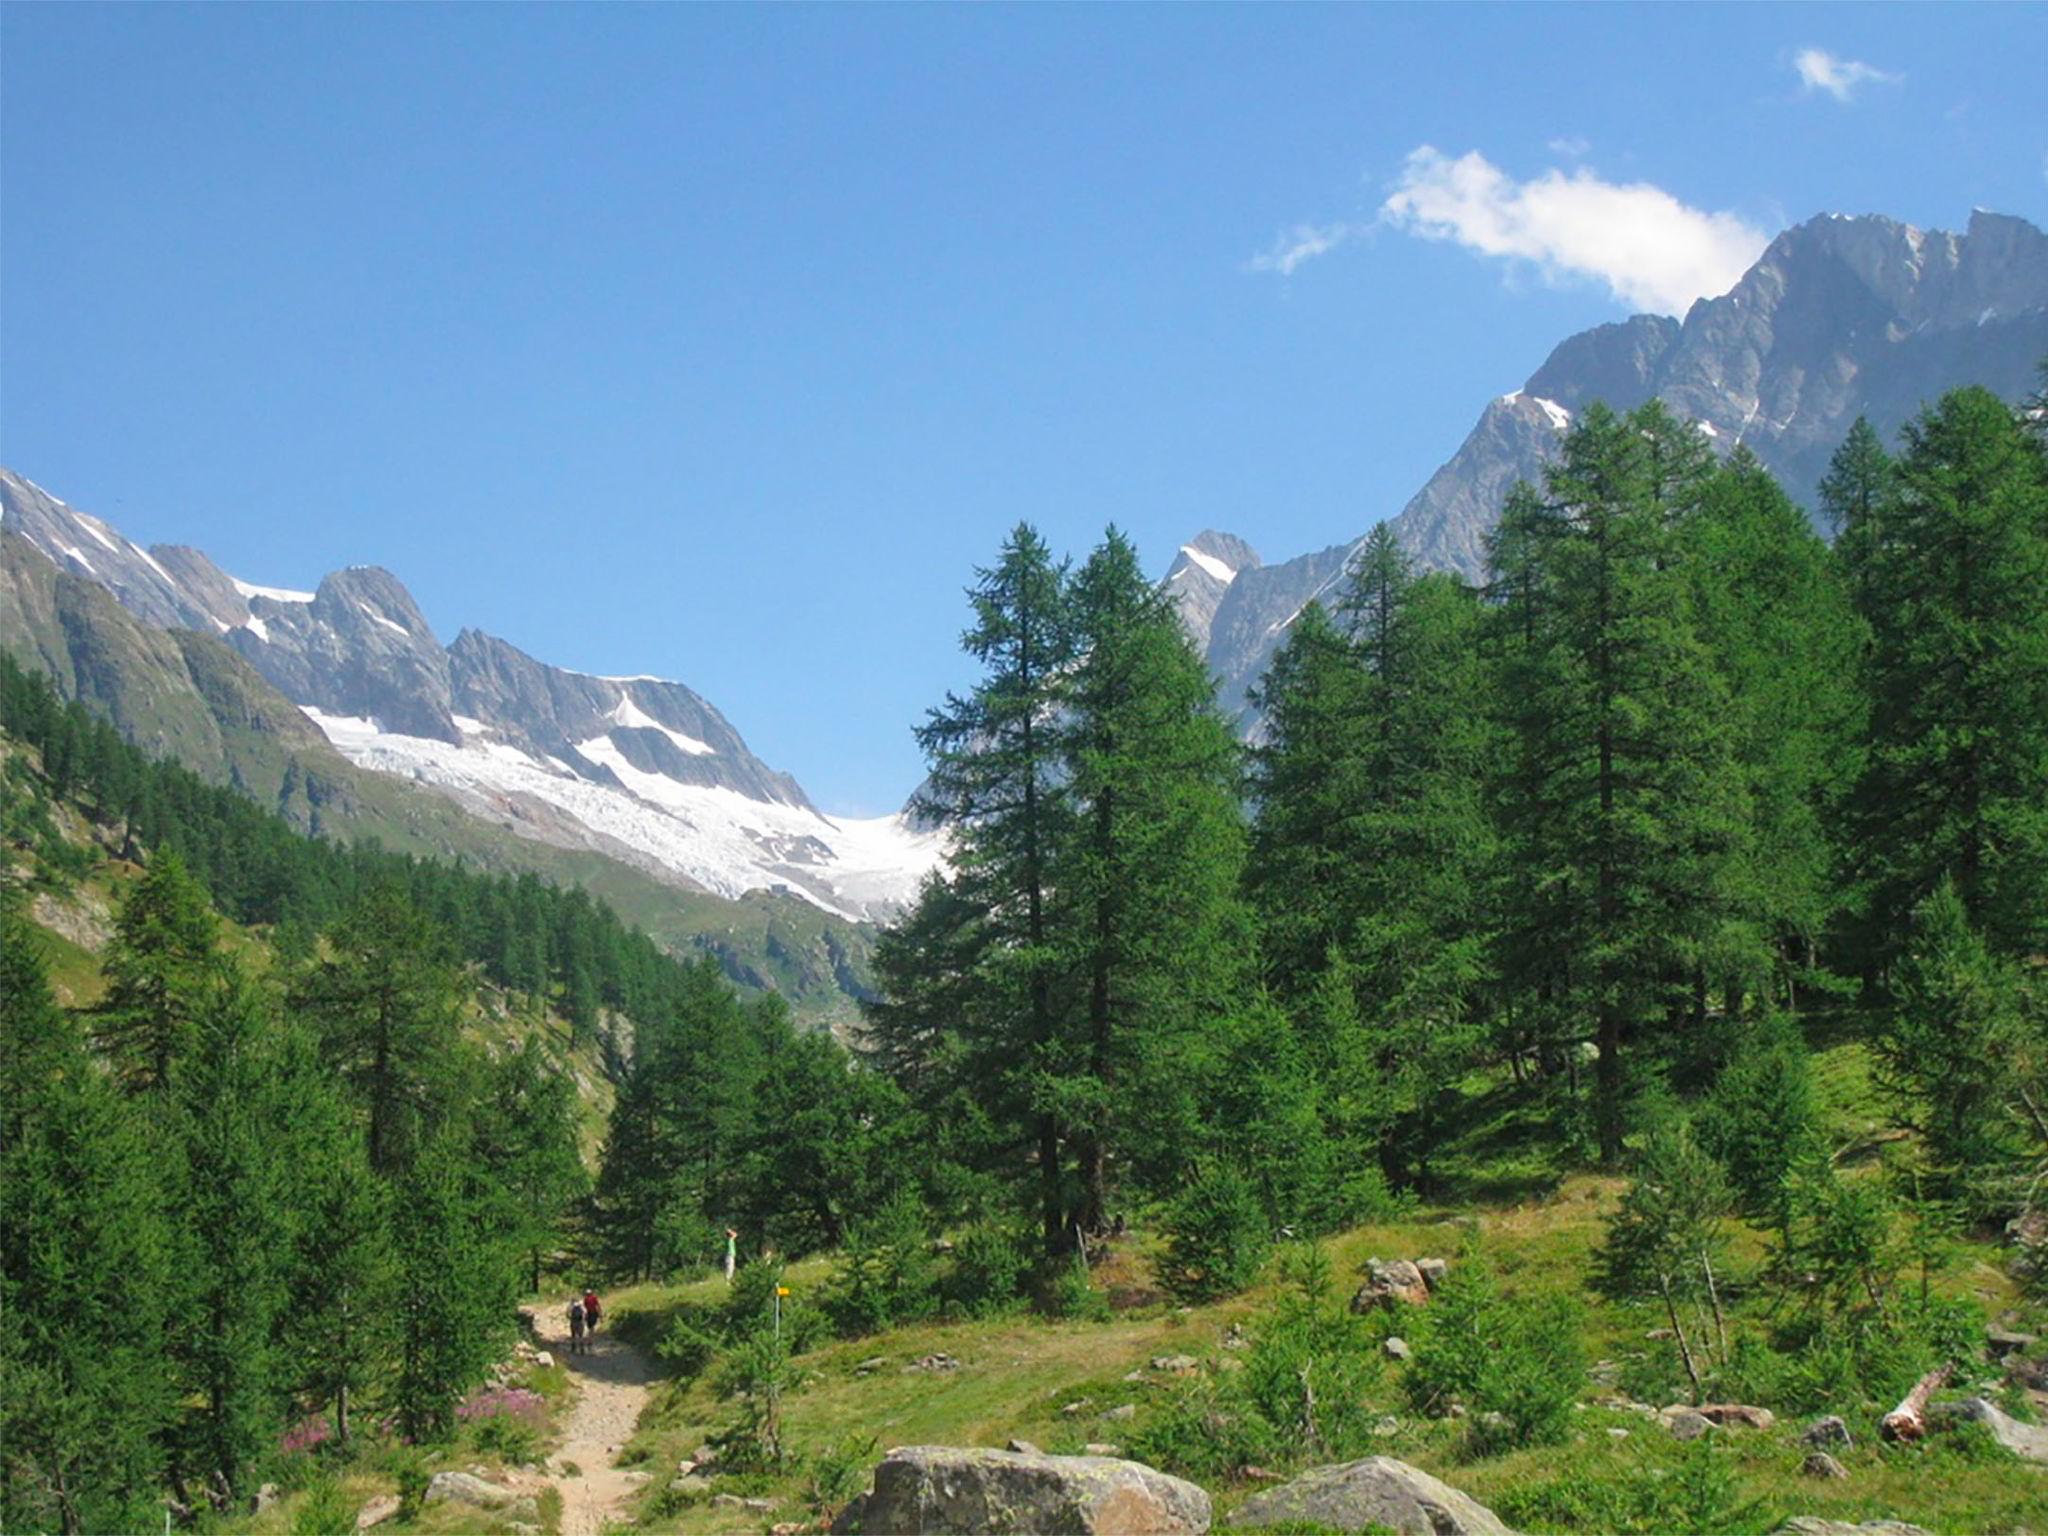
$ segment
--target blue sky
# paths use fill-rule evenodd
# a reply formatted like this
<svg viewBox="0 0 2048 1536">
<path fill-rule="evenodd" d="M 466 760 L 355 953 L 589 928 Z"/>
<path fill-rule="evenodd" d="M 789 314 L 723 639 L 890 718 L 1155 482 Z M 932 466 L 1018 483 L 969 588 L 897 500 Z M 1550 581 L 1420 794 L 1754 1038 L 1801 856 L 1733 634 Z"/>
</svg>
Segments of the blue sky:
<svg viewBox="0 0 2048 1536">
<path fill-rule="evenodd" d="M 761 753 L 835 810 L 893 809 L 921 772 L 908 727 L 964 671 L 961 587 L 1019 517 L 1079 553 L 1114 519 L 1159 566 L 1205 525 L 1237 531 L 1272 559 L 1353 537 L 1400 506 L 1459 442 L 1489 395 L 1515 387 L 1566 334 L 1712 282 L 1771 232 L 1821 211 L 1870 212 L 1956 229 L 1976 204 L 2048 222 L 2048 7 L 951 8 L 10 6 L 0 10 L 0 460 L 141 540 L 195 543 L 243 578 L 302 587 L 344 563 L 386 564 L 406 580 L 444 640 L 473 624 L 567 667 L 677 676 L 716 701 Z"/>
</svg>

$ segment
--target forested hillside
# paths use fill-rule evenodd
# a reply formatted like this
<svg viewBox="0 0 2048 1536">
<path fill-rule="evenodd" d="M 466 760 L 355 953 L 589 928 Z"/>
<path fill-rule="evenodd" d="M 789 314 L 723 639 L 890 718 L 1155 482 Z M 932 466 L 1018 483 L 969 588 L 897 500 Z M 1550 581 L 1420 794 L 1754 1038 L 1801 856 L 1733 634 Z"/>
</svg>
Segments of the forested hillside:
<svg viewBox="0 0 2048 1536">
<path fill-rule="evenodd" d="M 1724 460 L 1661 405 L 1581 411 L 1545 481 L 1508 497 L 1484 587 L 1415 568 L 1386 533 L 1367 542 L 1335 607 L 1304 611 L 1259 689 L 1269 732 L 1247 755 L 1174 608 L 1115 529 L 1076 567 L 1023 525 L 975 576 L 967 646 L 980 677 L 927 716 L 925 812 L 954 829 L 955 858 L 883 941 L 857 1055 L 655 946 L 583 893 L 305 837 L 240 793 L 146 756 L 42 680 L 0 661 L 9 883 L 4 952 L 4 1524 L 85 1531 L 226 1518 L 262 1481 L 486 1444 L 456 1413 L 508 1345 L 516 1299 L 557 1279 L 633 1281 L 624 1327 L 672 1373 L 633 1455 L 687 1458 L 637 1508 L 656 1527 L 758 1529 L 742 1493 L 839 1513 L 885 1434 L 1106 1443 L 1200 1483 L 1250 1524 L 1259 1487 L 1299 1468 L 1392 1450 L 1480 1488 L 1527 1530 L 1753 1529 L 1809 1505 L 2006 1531 L 2043 1509 L 1999 1481 L 2035 1410 L 2026 1334 L 2048 1291 L 2039 1190 L 2048 1130 L 2048 414 L 1968 388 L 1940 399 L 1889 446 L 1860 423 L 1836 454 L 1815 525 L 1748 454 Z M 576 1098 L 556 1059 L 474 1028 L 484 992 L 616 1049 L 616 1088 L 594 1177 L 576 1156 Z M 36 900 L 120 864 L 128 890 L 106 944 L 83 960 L 27 920 Z M 1877 1422 L 1915 1383 L 1997 1397 L 1977 1425 L 1878 1447 Z M 1843 1488 L 1779 1476 L 1772 1414 L 1842 1417 Z M 61 1009 L 46 981 L 51 957 L 100 977 Z M 708 1284 L 732 1228 L 743 1267 Z"/>
</svg>

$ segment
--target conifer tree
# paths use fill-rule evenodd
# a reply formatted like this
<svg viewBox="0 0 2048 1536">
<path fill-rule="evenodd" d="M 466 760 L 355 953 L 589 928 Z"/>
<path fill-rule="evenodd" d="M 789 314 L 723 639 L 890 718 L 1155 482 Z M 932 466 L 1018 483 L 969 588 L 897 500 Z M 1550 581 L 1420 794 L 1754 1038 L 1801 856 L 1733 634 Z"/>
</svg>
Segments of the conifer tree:
<svg viewBox="0 0 2048 1536">
<path fill-rule="evenodd" d="M 396 1378 L 390 1390 L 401 1428 L 412 1440 L 440 1439 L 451 1430 L 460 1396 L 483 1376 L 501 1342 L 510 1317 L 519 1259 L 490 1221 L 490 1208 L 477 1189 L 464 1127 L 444 1123 L 429 1131 L 394 1187 L 392 1232 L 395 1266 Z"/>
<path fill-rule="evenodd" d="M 1629 1048 L 1687 1007 L 1687 980 L 1710 956 L 1725 960 L 1742 945 L 1739 874 L 1748 831 L 1747 807 L 1726 724 L 1726 686 L 1696 633 L 1678 531 L 1696 512 L 1709 475 L 1709 457 L 1698 434 L 1654 402 L 1624 417 L 1593 405 L 1574 424 L 1541 502 L 1520 498 L 1495 550 L 1510 557 L 1496 572 L 1526 595 L 1528 629 L 1505 648 L 1497 693 L 1516 755 L 1499 788 L 1518 898 L 1508 910 L 1510 986 L 1551 1010 L 1563 1005 L 1592 1017 L 1597 1055 L 1596 1131 L 1602 1158 L 1614 1160 L 1622 1147 Z"/>
<path fill-rule="evenodd" d="M 962 646 L 985 669 L 981 681 L 965 696 L 951 695 L 916 732 L 931 765 L 923 809 L 954 829 L 954 880 L 988 935 L 974 1003 L 965 1020 L 972 1071 L 992 1112 L 1030 1151 L 1035 1167 L 1042 1234 L 1049 1253 L 1066 1249 L 1070 1224 L 1058 1113 L 1040 1089 L 1057 1066 L 1060 1006 L 1049 900 L 1052 872 L 1071 826 L 1071 806 L 1060 782 L 1059 721 L 1074 644 L 1066 573 L 1033 527 L 1021 523 L 1006 540 L 995 566 L 980 571 L 969 595 L 976 619 Z"/>
<path fill-rule="evenodd" d="M 1855 593 L 1873 637 L 1870 660 L 1871 719 L 1867 763 L 1858 792 L 1860 842 L 1871 887 L 1871 948 L 1880 964 L 1898 952 L 1912 908 L 1949 877 L 1972 922 L 1999 952 L 2015 956 L 2037 951 L 2048 938 L 2048 466 L 2014 412 L 1987 390 L 1954 390 L 1905 430 L 1906 450 L 1877 513 L 1883 536 L 1862 552 Z"/>
<path fill-rule="evenodd" d="M 168 1086 L 174 1065 L 191 1045 L 197 1010 L 205 994 L 219 927 L 206 895 L 175 850 L 163 849 L 154 856 L 122 905 L 105 963 L 109 991 L 96 1016 L 96 1034 L 119 1079 L 132 1092 L 160 1092 Z"/>
<path fill-rule="evenodd" d="M 1345 939 L 1364 903 L 1357 823 L 1365 796 L 1361 782 L 1364 671 L 1347 636 L 1320 603 L 1311 601 L 1299 615 L 1254 696 L 1266 719 L 1265 737 L 1253 750 L 1250 790 L 1254 811 L 1245 887 L 1257 913 L 1267 982 L 1274 995 L 1294 1006 L 1313 992 L 1335 946 Z"/>
<path fill-rule="evenodd" d="M 361 1122 L 320 1060 L 316 1042 L 303 1030 L 287 1027 L 279 1041 L 279 1122 L 286 1141 L 284 1177 L 291 1232 L 282 1333 L 288 1377 L 299 1395 L 331 1414 L 337 1441 L 351 1439 L 353 1409 L 381 1374 L 389 1356 L 390 1188 L 371 1171 Z"/>
<path fill-rule="evenodd" d="M 315 1023 L 327 1059 L 354 1091 L 366 1117 L 368 1151 L 372 1169 L 387 1177 L 405 1167 L 438 1091 L 437 1078 L 457 1037 L 462 982 L 447 954 L 441 932 L 392 886 L 372 891 L 341 918 L 327 934 L 329 955 L 299 979 L 291 997 L 294 1010 Z"/>
<path fill-rule="evenodd" d="M 1722 972 L 1715 975 L 1733 1012 L 1746 986 L 1813 973 L 1822 937 L 1841 909 L 1841 851 L 1834 836 L 1846 794 L 1858 770 L 1865 711 L 1857 677 L 1865 638 L 1835 563 L 1805 518 L 1747 449 L 1740 449 L 1710 480 L 1698 514 L 1687 526 L 1684 557 L 1692 574 L 1696 624 L 1725 682 L 1734 752 L 1746 785 L 1755 851 L 1745 873 L 1751 916 L 1776 953 L 1776 978 Z M 1841 496 L 1850 480 L 1883 479 L 1859 446 L 1831 478 Z M 1716 957 L 1708 955 L 1695 976 L 1696 1005 L 1702 1008 Z M 1725 960 L 1733 968 L 1757 953 L 1739 945 Z M 1860 527 L 1866 514 L 1845 501 L 1851 523 Z"/>
<path fill-rule="evenodd" d="M 588 1182 L 576 1143 L 576 1088 L 573 1078 L 557 1064 L 546 1059 L 537 1040 L 530 1039 L 492 1065 L 478 1128 L 478 1158 L 502 1194 L 510 1243 L 525 1255 L 530 1289 L 539 1291 L 544 1254 L 560 1230 L 561 1219 L 585 1195 Z"/>
<path fill-rule="evenodd" d="M 172 1288 L 162 1194 L 144 1124 L 93 1064 L 75 1021 L 59 1010 L 51 997 L 37 938 L 11 900 L 0 899 L 0 1320 L 0 1528 L 89 1532 L 146 1528 L 156 1521 L 164 1464 L 163 1437 L 176 1409 L 165 1353 L 165 1307 Z"/>
<path fill-rule="evenodd" d="M 209 1487 L 235 1497 L 244 1493 L 255 1460 L 276 1440 L 288 1370 L 277 1341 L 292 1237 L 277 1099 L 274 1027 L 253 986 L 231 960 L 216 958 L 190 1052 L 174 1076 L 183 1151 L 174 1197 L 182 1235 L 178 1263 L 182 1289 L 176 1307 L 175 1355 L 190 1404 L 187 1438 L 193 1469 Z"/>
<path fill-rule="evenodd" d="M 1113 527 L 1074 580 L 1071 596 L 1077 660 L 1067 683 L 1060 732 L 1065 784 L 1074 808 L 1074 826 L 1053 864 L 1060 968 L 1070 977 L 1075 1023 L 1050 1065 L 1061 1120 L 1073 1137 L 1081 1189 L 1074 1219 L 1084 1233 L 1107 1226 L 1112 1152 L 1120 1148 L 1160 1181 L 1186 1172 L 1186 1149 L 1143 1123 L 1149 1115 L 1180 1129 L 1160 1108 L 1202 1090 L 1196 1068 L 1202 1036 L 1242 1003 L 1249 975 L 1250 924 L 1238 895 L 1244 859 L 1237 744 L 1214 706 L 1214 684 L 1167 600 L 1144 575 L 1134 546 Z"/>
</svg>

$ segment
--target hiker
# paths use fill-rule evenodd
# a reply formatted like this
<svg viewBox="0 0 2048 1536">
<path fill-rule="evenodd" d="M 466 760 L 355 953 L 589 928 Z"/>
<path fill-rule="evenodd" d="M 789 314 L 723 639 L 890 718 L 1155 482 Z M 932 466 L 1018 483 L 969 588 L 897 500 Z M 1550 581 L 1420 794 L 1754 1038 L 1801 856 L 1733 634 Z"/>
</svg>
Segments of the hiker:
<svg viewBox="0 0 2048 1536">
<path fill-rule="evenodd" d="M 587 1329 L 593 1335 L 596 1331 L 600 1323 L 601 1309 L 599 1299 L 594 1289 L 588 1289 L 582 1299 L 582 1303 Z"/>
<path fill-rule="evenodd" d="M 568 1308 L 568 1316 L 570 1331 L 570 1350 L 573 1355 L 585 1352 L 586 1314 L 583 1302 L 579 1299 L 572 1298 Z"/>
</svg>

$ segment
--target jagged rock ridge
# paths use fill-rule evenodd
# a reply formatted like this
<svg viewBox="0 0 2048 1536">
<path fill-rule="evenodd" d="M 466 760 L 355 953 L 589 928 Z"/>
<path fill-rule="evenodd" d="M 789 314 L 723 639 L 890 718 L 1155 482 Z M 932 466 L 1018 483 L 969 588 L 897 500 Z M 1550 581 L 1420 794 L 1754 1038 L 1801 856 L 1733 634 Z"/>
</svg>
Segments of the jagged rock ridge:
<svg viewBox="0 0 2048 1536">
<path fill-rule="evenodd" d="M 1922 230 L 1881 216 L 1821 216 L 1782 232 L 1727 294 L 1696 302 L 1683 320 L 1646 314 L 1583 332 L 1561 343 L 1519 389 L 1489 402 L 1463 443 L 1393 519 L 1396 535 L 1423 564 L 1483 580 L 1486 542 L 1507 491 L 1518 479 L 1536 482 L 1573 415 L 1596 399 L 1625 410 L 1658 396 L 1726 452 L 1743 443 L 1808 506 L 1832 454 L 1859 414 L 1889 438 L 1921 408 L 1952 387 L 1975 383 L 2014 399 L 2027 392 L 2048 349 L 2048 235 L 2023 219 L 1978 210 L 1964 234 Z M 1190 625 L 1219 679 L 1221 701 L 1252 732 L 1258 723 L 1245 701 L 1304 602 L 1333 589 L 1359 540 L 1272 566 L 1231 584 L 1205 625 Z"/>
</svg>

